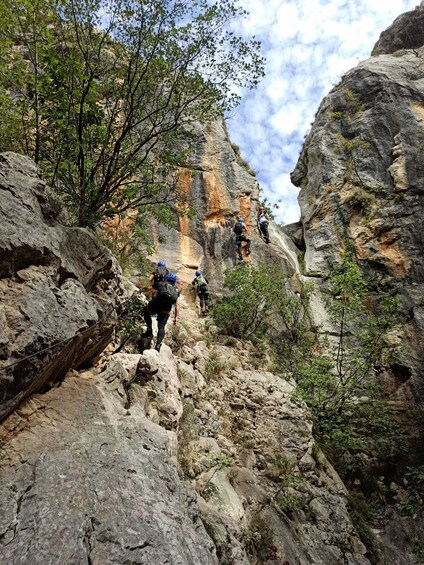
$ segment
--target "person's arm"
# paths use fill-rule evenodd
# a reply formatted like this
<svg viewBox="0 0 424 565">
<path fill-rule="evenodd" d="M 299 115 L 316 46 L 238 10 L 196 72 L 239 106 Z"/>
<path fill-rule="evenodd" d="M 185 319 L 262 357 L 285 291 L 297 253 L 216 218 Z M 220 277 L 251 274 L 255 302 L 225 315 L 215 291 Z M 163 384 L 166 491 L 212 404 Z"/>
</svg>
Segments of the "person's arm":
<svg viewBox="0 0 424 565">
<path fill-rule="evenodd" d="M 178 300 L 178 298 L 174 306 L 174 315 L 173 324 L 176 324 L 178 316 L 179 311 Z"/>
</svg>

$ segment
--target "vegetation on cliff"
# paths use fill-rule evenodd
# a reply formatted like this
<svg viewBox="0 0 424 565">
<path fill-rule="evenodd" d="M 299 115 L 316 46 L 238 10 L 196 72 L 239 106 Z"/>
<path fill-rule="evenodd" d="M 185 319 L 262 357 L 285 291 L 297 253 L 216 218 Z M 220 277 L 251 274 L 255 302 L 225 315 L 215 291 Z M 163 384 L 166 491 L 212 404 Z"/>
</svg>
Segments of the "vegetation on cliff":
<svg viewBox="0 0 424 565">
<path fill-rule="evenodd" d="M 386 336 L 398 322 L 398 300 L 388 297 L 377 302 L 372 296 L 363 274 L 350 255 L 346 254 L 341 263 L 334 266 L 327 287 L 327 306 L 335 332 L 334 336 L 311 332 L 308 316 L 308 307 L 312 289 L 310 283 L 299 283 L 299 289 L 295 294 L 289 287 L 287 275 L 280 269 L 261 267 L 249 270 L 246 266 L 239 266 L 227 272 L 225 285 L 232 293 L 220 302 L 213 311 L 215 321 L 222 331 L 240 339 L 251 339 L 260 347 L 267 347 L 275 359 L 278 370 L 293 377 L 297 383 L 296 396 L 306 402 L 312 414 L 315 432 L 318 442 L 346 479 L 363 477 L 393 460 L 403 449 L 399 427 L 392 421 L 390 409 L 373 377 L 375 367 L 387 357 L 389 348 Z"/>
<path fill-rule="evenodd" d="M 235 106 L 239 99 L 237 88 L 255 86 L 264 72 L 258 41 L 239 38 L 230 29 L 231 20 L 247 15 L 230 0 L 218 0 L 213 3 L 203 0 L 179 1 L 159 0 L 137 3 L 126 0 L 63 0 L 56 2 L 46 0 L 4 1 L 0 2 L 0 119 L 3 125 L 0 135 L 0 151 L 13 150 L 29 155 L 43 168 L 47 183 L 62 192 L 78 226 L 93 226 L 106 217 L 148 208 L 150 214 L 161 214 L 161 206 L 185 197 L 179 190 L 177 169 L 188 160 L 190 126 L 195 120 L 206 121 Z"/>
</svg>

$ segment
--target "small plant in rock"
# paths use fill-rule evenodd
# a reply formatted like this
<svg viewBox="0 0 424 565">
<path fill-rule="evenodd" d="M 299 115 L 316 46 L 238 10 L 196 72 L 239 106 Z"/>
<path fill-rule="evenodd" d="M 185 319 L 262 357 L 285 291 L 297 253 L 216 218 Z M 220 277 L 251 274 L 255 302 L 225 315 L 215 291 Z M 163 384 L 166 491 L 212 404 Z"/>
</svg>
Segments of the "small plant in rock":
<svg viewBox="0 0 424 565">
<path fill-rule="evenodd" d="M 218 352 L 214 349 L 212 349 L 209 354 L 209 358 L 206 364 L 205 369 L 205 375 L 204 375 L 206 379 L 215 379 L 220 377 L 226 371 L 227 367 L 226 363 Z"/>
<path fill-rule="evenodd" d="M 300 504 L 300 500 L 298 495 L 293 493 L 283 493 L 279 492 L 277 496 L 275 496 L 274 500 L 274 504 L 281 510 L 285 512 L 292 512 L 298 508 Z"/>
<path fill-rule="evenodd" d="M 206 493 L 209 498 L 216 492 L 216 488 L 211 482 L 213 478 L 217 472 L 226 469 L 230 470 L 234 463 L 234 461 L 232 457 L 224 455 L 213 455 L 210 461 L 210 467 L 213 471 L 206 482 L 201 489 L 202 496 Z"/>
<path fill-rule="evenodd" d="M 275 479 L 282 485 L 286 487 L 292 487 L 300 482 L 300 478 L 295 472 L 297 468 L 296 461 L 283 456 L 281 453 L 274 453 L 273 457 L 271 461 L 271 476 Z"/>
<path fill-rule="evenodd" d="M 237 340 L 235 337 L 229 336 L 227 337 L 226 337 L 223 343 L 225 346 L 229 347 L 233 347 L 237 344 Z"/>
</svg>

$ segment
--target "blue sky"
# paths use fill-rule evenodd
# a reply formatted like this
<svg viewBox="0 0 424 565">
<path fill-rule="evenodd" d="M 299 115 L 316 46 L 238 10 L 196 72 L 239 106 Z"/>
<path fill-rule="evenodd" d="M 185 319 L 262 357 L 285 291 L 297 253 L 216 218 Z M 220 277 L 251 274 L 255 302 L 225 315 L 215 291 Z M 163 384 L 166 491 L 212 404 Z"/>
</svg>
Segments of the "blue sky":
<svg viewBox="0 0 424 565">
<path fill-rule="evenodd" d="M 342 75 L 370 56 L 371 51 L 381 32 L 389 26 L 397 16 L 416 7 L 420 0 L 240 0 L 240 4 L 251 14 L 236 26 L 241 35 L 254 36 L 262 42 L 262 51 L 267 61 L 265 78 L 256 90 L 242 92 L 242 103 L 227 119 L 231 140 L 239 146 L 243 157 L 256 172 L 260 185 L 268 199 L 273 202 L 282 201 L 276 218 L 285 223 L 297 221 L 300 215 L 297 200 L 298 190 L 290 183 L 290 173 L 296 164 L 305 136 L 310 129 L 319 105 L 325 95 L 339 82 Z"/>
</svg>

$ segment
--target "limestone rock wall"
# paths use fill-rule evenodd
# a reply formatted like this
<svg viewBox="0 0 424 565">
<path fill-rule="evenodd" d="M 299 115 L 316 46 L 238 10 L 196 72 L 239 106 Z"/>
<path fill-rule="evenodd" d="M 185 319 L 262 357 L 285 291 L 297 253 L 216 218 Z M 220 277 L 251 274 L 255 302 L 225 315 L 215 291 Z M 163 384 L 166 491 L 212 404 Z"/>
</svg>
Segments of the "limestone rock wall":
<svg viewBox="0 0 424 565">
<path fill-rule="evenodd" d="M 345 488 L 330 464 L 314 444 L 309 420 L 303 406 L 291 398 L 292 384 L 262 367 L 254 369 L 248 349 L 217 345 L 212 355 L 205 336 L 186 319 L 189 332 L 176 357 L 165 344 L 159 354 L 153 350 L 138 354 L 105 355 L 93 370 L 69 372 L 61 385 L 27 399 L 0 427 L 2 446 L 0 481 L 0 561 L 6 563 L 124 563 L 189 565 L 269 563 L 313 565 L 346 563 L 368 565 L 365 549 L 349 519 Z"/>
<path fill-rule="evenodd" d="M 63 226 L 57 220 L 59 206 L 40 177 L 38 169 L 30 159 L 11 153 L 0 154 L 0 419 L 10 412 L 27 395 L 43 386 L 46 382 L 64 375 L 70 367 L 80 367 L 90 363 L 104 348 L 112 336 L 123 291 L 116 262 L 108 250 L 97 241 L 87 230 Z"/>
<path fill-rule="evenodd" d="M 414 405 L 423 408 L 424 378 L 424 313 L 423 309 L 424 273 L 424 163 L 422 157 L 424 142 L 424 47 L 416 51 L 408 50 L 372 57 L 349 72 L 321 103 L 317 116 L 292 176 L 292 181 L 301 188 L 299 198 L 305 245 L 305 272 L 325 278 L 334 262 L 338 260 L 348 240 L 353 244 L 360 264 L 375 282 L 376 293 L 389 292 L 402 297 L 402 310 L 406 320 L 403 346 L 398 347 L 398 359 L 384 376 L 386 389 L 395 403 L 408 410 L 413 420 Z"/>
<path fill-rule="evenodd" d="M 158 252 L 152 256 L 153 262 L 163 258 L 176 273 L 182 281 L 191 282 L 196 268 L 202 268 L 210 281 L 213 293 L 222 291 L 223 272 L 236 264 L 235 236 L 231 230 L 238 215 L 244 217 L 252 242 L 252 254 L 247 260 L 254 263 L 263 262 L 278 263 L 289 272 L 295 272 L 297 268 L 296 248 L 288 237 L 276 226 L 271 226 L 271 237 L 282 241 L 268 247 L 260 237 L 256 225 L 256 221 L 259 193 L 259 185 L 253 173 L 239 155 L 239 149 L 230 141 L 224 120 L 218 120 L 208 125 L 197 125 L 194 132 L 195 142 L 195 151 L 190 157 L 187 169 L 182 172 L 181 184 L 187 192 L 194 211 L 194 217 L 190 219 L 186 217 L 179 218 L 179 230 L 169 230 L 156 226 L 154 230 L 158 244 Z M 160 236 L 166 237 L 166 243 L 159 243 Z"/>
<path fill-rule="evenodd" d="M 140 402 L 128 409 L 127 385 L 133 377 L 137 363 L 127 363 L 129 372 L 119 358 L 93 372 L 68 374 L 60 387 L 53 388 L 43 395 L 36 394 L 4 422 L 0 432 L 3 443 L 0 482 L 0 562 L 9 564 L 58 563 L 64 564 L 101 563 L 136 563 L 149 565 L 165 563 L 184 565 L 201 564 L 218 565 L 214 545 L 207 535 L 200 517 L 194 491 L 181 482 L 169 453 L 171 442 L 166 429 L 146 418 Z"/>
</svg>

